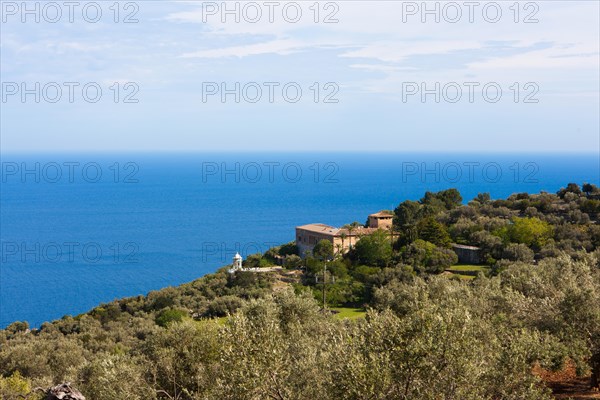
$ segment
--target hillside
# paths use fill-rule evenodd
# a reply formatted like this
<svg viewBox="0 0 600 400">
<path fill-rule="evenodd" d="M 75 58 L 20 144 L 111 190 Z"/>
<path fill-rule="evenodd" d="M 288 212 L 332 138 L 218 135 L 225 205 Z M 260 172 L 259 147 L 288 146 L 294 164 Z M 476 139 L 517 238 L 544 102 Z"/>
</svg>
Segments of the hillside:
<svg viewBox="0 0 600 400">
<path fill-rule="evenodd" d="M 309 256 L 301 259 L 293 242 L 247 258 L 243 267 L 260 268 L 283 262 L 285 269 L 273 272 L 238 271 L 230 274 L 227 267 L 189 283 L 101 305 L 84 314 L 43 324 L 40 329 L 30 330 L 25 322 L 15 322 L 0 332 L 0 391 L 3 399 L 42 399 L 52 386 L 68 382 L 89 400 L 214 399 L 509 399 L 596 398 L 600 368 L 600 190 L 593 185 L 569 185 L 556 194 L 516 194 L 504 200 L 493 200 L 483 193 L 465 205 L 457 190 L 428 193 L 418 202 L 404 201 L 394 210 L 394 228 L 362 237 L 347 253 L 336 253 L 332 246 L 320 241 Z M 459 265 L 452 243 L 479 248 L 481 265 Z M 323 288 L 327 307 L 323 311 Z"/>
</svg>

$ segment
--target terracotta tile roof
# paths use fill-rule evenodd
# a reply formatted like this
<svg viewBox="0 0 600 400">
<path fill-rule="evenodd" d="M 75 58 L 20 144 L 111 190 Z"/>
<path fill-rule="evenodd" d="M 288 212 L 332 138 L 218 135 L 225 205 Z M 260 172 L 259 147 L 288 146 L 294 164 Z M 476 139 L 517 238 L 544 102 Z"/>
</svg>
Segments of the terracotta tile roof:
<svg viewBox="0 0 600 400">
<path fill-rule="evenodd" d="M 379 212 L 368 215 L 371 217 L 393 217 L 393 214 L 392 214 L 388 212 L 383 211 L 379 211 Z"/>
<path fill-rule="evenodd" d="M 360 226 L 359 227 L 353 228 L 351 233 L 350 235 L 350 230 L 346 228 L 341 228 L 338 230 L 338 234 L 335 236 L 339 236 L 343 233 L 345 233 L 347 237 L 348 236 L 358 236 L 363 235 L 370 234 L 376 231 L 378 229 L 376 228 L 367 228 Z"/>
<path fill-rule="evenodd" d="M 355 236 L 370 234 L 376 231 L 378 228 L 366 228 L 361 226 L 354 228 L 350 233 L 350 230 L 346 228 L 338 228 L 330 226 L 325 224 L 318 223 L 314 223 L 296 227 L 296 229 L 300 229 L 311 232 L 333 236 L 340 236 L 343 234 L 354 237 Z"/>
<path fill-rule="evenodd" d="M 325 224 L 319 223 L 311 223 L 313 224 L 308 224 L 296 227 L 296 229 L 301 229 L 307 231 L 318 233 L 331 235 L 335 235 L 339 230 L 339 228 L 336 228 Z"/>
</svg>

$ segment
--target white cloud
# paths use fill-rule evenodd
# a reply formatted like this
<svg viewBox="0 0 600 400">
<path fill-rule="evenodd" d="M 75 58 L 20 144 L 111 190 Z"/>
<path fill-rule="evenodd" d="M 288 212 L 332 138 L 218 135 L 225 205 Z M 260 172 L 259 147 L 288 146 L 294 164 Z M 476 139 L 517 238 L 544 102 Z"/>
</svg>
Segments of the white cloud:
<svg viewBox="0 0 600 400">
<path fill-rule="evenodd" d="M 170 105 L 176 108 L 206 111 L 193 102 L 199 97 L 198 84 L 207 79 L 239 80 L 248 77 L 258 80 L 264 78 L 339 82 L 341 97 L 346 96 L 334 110 L 359 121 L 362 117 L 347 104 L 383 117 L 385 106 L 398 100 L 403 81 L 442 82 L 488 81 L 501 82 L 505 88 L 515 81 L 524 82 L 537 81 L 545 95 L 559 99 L 566 97 L 573 113 L 560 118 L 568 119 L 597 99 L 599 30 L 598 2 L 539 2 L 538 24 L 515 24 L 510 14 L 499 24 L 490 24 L 480 20 L 476 23 L 421 23 L 418 17 L 402 23 L 402 2 L 380 1 L 340 1 L 337 24 L 314 23 L 309 8 L 314 2 L 302 2 L 306 15 L 299 23 L 291 24 L 279 16 L 274 23 L 222 23 L 217 15 L 204 24 L 197 2 L 140 2 L 140 23 L 128 26 L 111 23 L 97 26 L 81 25 L 8 24 L 2 26 L 2 72 L 5 79 L 31 81 L 69 81 L 74 80 L 108 82 L 140 81 L 140 122 L 158 116 L 170 123 L 175 119 L 182 128 L 197 123 L 186 114 L 174 118 Z M 333 114 L 328 114 L 341 130 L 354 128 L 346 119 L 334 120 Z M 292 106 L 297 115 L 307 115 L 302 104 Z M 377 119 L 373 131 L 389 127 Z M 154 100 L 161 114 L 146 105 Z M 420 117 L 431 121 L 430 110 Z M 554 117 L 556 113 L 549 111 L 542 114 Z M 506 9 L 514 2 L 502 2 Z M 275 121 L 280 115 L 268 114 Z M 108 115 L 99 112 L 89 116 Z M 472 109 L 473 116 L 481 110 Z"/>
<path fill-rule="evenodd" d="M 247 45 L 227 47 L 212 49 L 202 50 L 188 53 L 184 53 L 181 57 L 186 58 L 210 58 L 233 57 L 241 58 L 256 55 L 272 54 L 287 55 L 300 51 L 309 46 L 305 43 L 297 40 L 274 40 L 272 41 Z"/>
</svg>

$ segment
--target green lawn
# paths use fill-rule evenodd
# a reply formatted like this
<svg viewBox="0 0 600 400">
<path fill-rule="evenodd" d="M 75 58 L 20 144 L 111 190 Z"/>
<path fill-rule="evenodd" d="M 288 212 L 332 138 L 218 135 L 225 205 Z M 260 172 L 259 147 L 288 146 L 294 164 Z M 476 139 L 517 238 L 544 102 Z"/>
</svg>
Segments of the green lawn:
<svg viewBox="0 0 600 400">
<path fill-rule="evenodd" d="M 347 319 L 354 320 L 352 319 L 364 318 L 366 314 L 365 310 L 361 308 L 341 307 L 332 307 L 328 309 L 336 312 L 333 317 L 340 320 Z M 204 318 L 196 321 L 196 323 L 201 324 L 210 324 L 225 325 L 229 317 L 220 317 L 216 318 Z"/>
<path fill-rule="evenodd" d="M 209 324 L 211 323 L 221 325 L 225 325 L 229 317 L 225 316 L 225 317 L 205 318 L 196 321 L 196 323 L 201 324 Z"/>
<path fill-rule="evenodd" d="M 462 264 L 460 265 L 454 265 L 445 270 L 452 273 L 458 277 L 463 280 L 472 280 L 477 276 L 479 272 L 487 273 L 491 267 L 483 265 L 476 265 Z"/>
<path fill-rule="evenodd" d="M 448 267 L 448 271 L 480 271 L 484 272 L 490 269 L 488 268 L 490 267 L 483 265 L 454 265 L 449 268 Z"/>
<path fill-rule="evenodd" d="M 366 314 L 365 310 L 361 308 L 336 307 L 330 309 L 338 312 L 334 314 L 334 318 L 339 319 L 353 319 L 364 318 Z"/>
<path fill-rule="evenodd" d="M 458 276 L 461 280 L 472 280 L 476 278 L 476 277 L 472 275 L 454 274 L 454 276 Z"/>
</svg>

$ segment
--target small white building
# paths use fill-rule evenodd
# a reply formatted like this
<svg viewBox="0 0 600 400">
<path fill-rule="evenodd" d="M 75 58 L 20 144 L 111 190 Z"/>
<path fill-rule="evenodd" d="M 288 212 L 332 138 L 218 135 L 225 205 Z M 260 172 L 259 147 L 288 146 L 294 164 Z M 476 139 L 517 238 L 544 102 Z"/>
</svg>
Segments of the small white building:
<svg viewBox="0 0 600 400">
<path fill-rule="evenodd" d="M 240 254 L 236 252 L 235 256 L 233 258 L 233 262 L 232 266 L 229 270 L 230 273 L 234 273 L 234 272 L 243 270 L 242 263 L 243 259 L 241 255 Z"/>
</svg>

